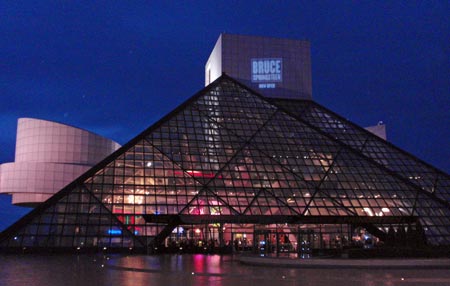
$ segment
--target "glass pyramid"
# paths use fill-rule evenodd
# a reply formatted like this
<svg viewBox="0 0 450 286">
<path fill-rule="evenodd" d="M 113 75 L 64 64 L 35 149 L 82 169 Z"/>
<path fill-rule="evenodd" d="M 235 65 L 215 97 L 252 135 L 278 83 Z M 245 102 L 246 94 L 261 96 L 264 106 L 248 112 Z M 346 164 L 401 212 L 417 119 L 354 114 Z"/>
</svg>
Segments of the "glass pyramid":
<svg viewBox="0 0 450 286">
<path fill-rule="evenodd" d="M 272 225 L 283 228 L 303 228 L 308 224 L 327 224 L 331 229 L 339 224 L 364 225 L 379 237 L 387 236 L 389 226 L 407 225 L 414 221 L 422 228 L 429 244 L 438 245 L 450 245 L 450 176 L 350 122 L 312 101 L 298 100 L 268 99 L 249 89 L 228 76 L 224 75 L 194 96 L 14 224 L 0 235 L 0 247 L 10 249 L 54 248 L 59 249 L 101 248 L 145 248 L 173 234 L 186 220 L 214 229 L 221 234 L 241 228 L 254 229 L 261 225 Z M 194 228 L 184 225 L 184 231 L 195 237 Z M 174 218 L 180 218 L 182 222 L 174 223 Z"/>
</svg>

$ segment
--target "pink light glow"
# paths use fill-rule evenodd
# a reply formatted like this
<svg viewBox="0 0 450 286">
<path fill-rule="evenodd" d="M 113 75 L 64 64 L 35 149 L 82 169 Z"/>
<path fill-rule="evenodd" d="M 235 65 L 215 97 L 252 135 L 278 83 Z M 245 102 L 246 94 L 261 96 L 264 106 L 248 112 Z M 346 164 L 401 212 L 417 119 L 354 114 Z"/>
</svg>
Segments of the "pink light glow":
<svg viewBox="0 0 450 286">
<path fill-rule="evenodd" d="M 192 170 L 188 170 L 183 172 L 181 171 L 175 171 L 174 175 L 182 175 L 185 173 L 186 173 L 194 177 L 209 178 L 215 178 L 216 176 L 216 174 L 212 173 L 204 173 L 201 171 Z M 217 178 L 222 178 L 222 176 L 220 175 L 218 175 Z"/>
</svg>

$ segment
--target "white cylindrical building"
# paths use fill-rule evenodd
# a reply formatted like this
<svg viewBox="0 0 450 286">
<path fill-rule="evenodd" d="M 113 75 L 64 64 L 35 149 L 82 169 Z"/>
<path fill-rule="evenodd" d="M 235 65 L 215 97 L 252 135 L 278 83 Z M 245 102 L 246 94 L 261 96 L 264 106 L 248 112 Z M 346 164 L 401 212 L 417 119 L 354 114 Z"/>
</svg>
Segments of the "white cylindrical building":
<svg viewBox="0 0 450 286">
<path fill-rule="evenodd" d="M 16 205 L 33 206 L 46 200 L 69 183 L 120 147 L 118 143 L 88 131 L 58 123 L 44 120 L 28 118 L 20 118 L 18 122 L 16 143 L 15 162 L 0 165 L 0 193 L 12 194 L 12 203 Z"/>
</svg>

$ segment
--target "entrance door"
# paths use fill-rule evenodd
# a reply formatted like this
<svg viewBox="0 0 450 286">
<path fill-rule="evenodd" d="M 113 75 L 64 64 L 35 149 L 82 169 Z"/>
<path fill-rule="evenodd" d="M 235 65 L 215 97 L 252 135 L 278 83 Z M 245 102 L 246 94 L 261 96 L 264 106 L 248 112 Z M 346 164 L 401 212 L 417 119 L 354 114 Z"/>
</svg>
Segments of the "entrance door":
<svg viewBox="0 0 450 286">
<path fill-rule="evenodd" d="M 270 230 L 255 230 L 254 235 L 255 239 L 254 240 L 254 252 L 262 255 L 268 255 L 268 254 L 273 252 L 274 248 L 273 246 L 271 232 Z"/>
<path fill-rule="evenodd" d="M 297 246 L 298 244 L 298 250 L 297 248 L 299 258 L 311 258 L 312 256 L 312 245 L 314 237 L 314 231 L 312 230 L 300 230 L 299 232 Z"/>
<path fill-rule="evenodd" d="M 252 233 L 240 232 L 235 232 L 237 233 L 232 233 L 233 247 L 233 252 L 251 251 L 252 249 L 252 237 L 253 237 Z"/>
</svg>

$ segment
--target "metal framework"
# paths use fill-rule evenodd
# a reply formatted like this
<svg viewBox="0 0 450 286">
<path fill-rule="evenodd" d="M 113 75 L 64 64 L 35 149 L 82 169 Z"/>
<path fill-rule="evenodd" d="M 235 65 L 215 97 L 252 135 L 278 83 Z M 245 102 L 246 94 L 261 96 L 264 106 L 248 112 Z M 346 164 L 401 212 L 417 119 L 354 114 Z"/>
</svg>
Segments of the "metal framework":
<svg viewBox="0 0 450 286">
<path fill-rule="evenodd" d="M 371 217 L 349 216 L 305 216 L 283 215 L 273 215 L 269 216 L 265 215 L 242 215 L 238 216 L 234 215 L 222 215 L 218 216 L 214 215 L 163 215 L 147 214 L 143 216 L 147 223 L 173 223 L 177 225 L 190 224 L 232 223 L 255 224 L 331 224 L 350 224 L 354 225 L 369 224 L 414 224 L 418 222 L 418 218 L 411 216 L 375 216 Z"/>
<path fill-rule="evenodd" d="M 0 235 L 0 248 L 51 248 L 110 247 L 115 248 L 146 247 L 155 240 L 169 235 L 176 226 L 184 223 L 253 224 L 335 224 L 366 225 L 382 236 L 386 231 L 385 225 L 419 223 L 423 229 L 429 244 L 450 244 L 450 176 L 350 122 L 312 101 L 268 99 L 231 78 L 224 75 L 198 93 L 17 222 Z"/>
</svg>

